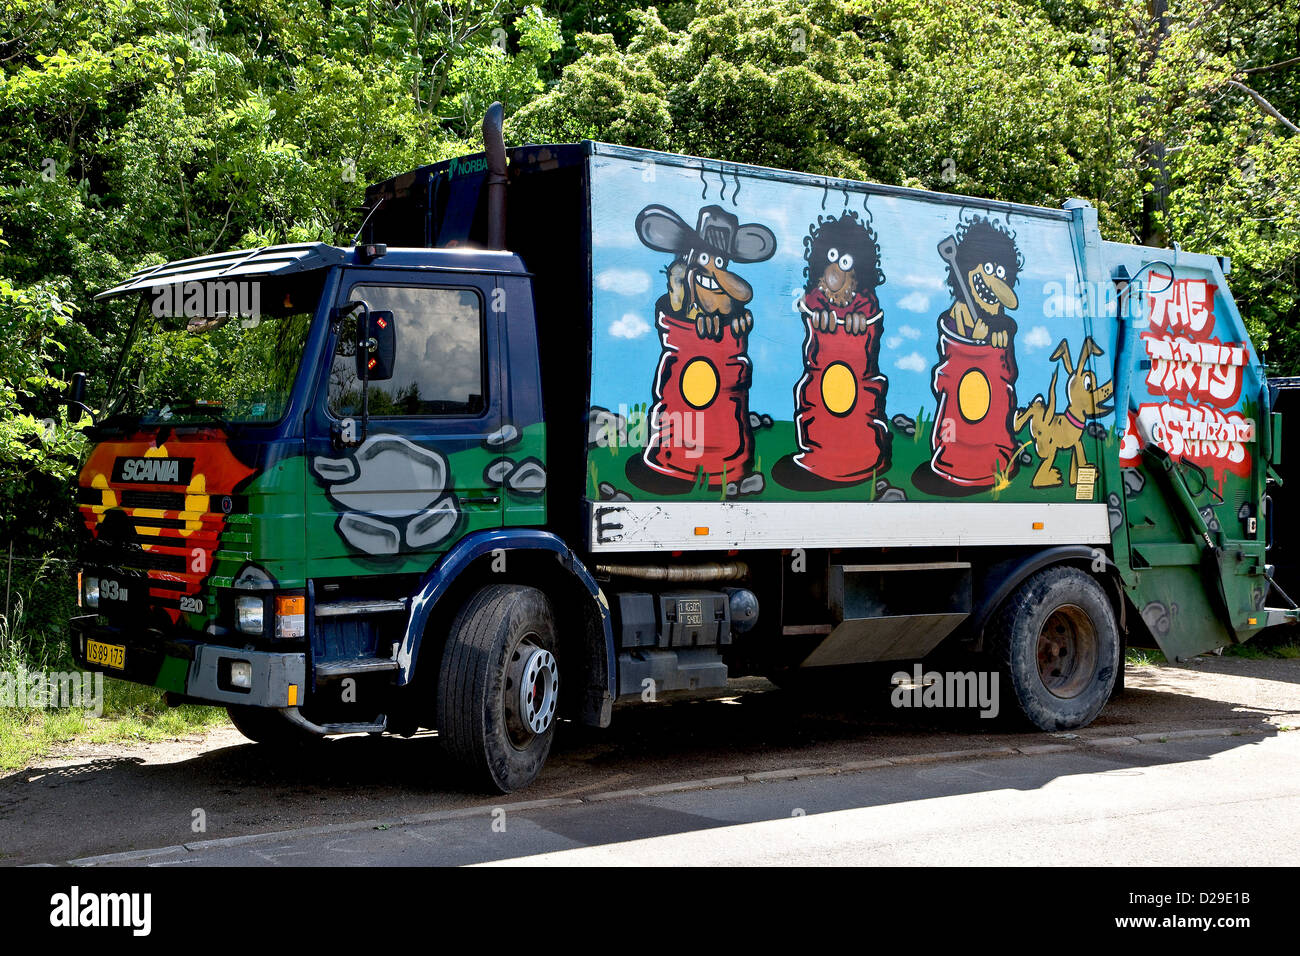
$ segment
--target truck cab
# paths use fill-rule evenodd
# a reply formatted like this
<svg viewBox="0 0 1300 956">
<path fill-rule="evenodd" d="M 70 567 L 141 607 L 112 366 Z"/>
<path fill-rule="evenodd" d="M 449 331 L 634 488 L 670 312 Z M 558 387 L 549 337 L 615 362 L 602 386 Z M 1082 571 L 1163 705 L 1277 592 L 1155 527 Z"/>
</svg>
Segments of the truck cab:
<svg viewBox="0 0 1300 956">
<path fill-rule="evenodd" d="M 424 675 L 410 626 L 442 587 L 465 587 L 469 577 L 429 575 L 454 549 L 456 563 L 496 562 L 500 571 L 520 535 L 547 538 L 556 578 L 571 555 L 547 532 L 547 468 L 530 278 L 518 256 L 502 252 L 310 244 L 243 251 L 144 271 L 104 295 L 138 295 L 137 324 L 156 321 L 170 340 L 202 350 L 199 356 L 172 355 L 168 369 L 143 369 L 89 434 L 95 444 L 80 477 L 78 499 L 87 535 L 80 576 L 80 603 L 87 614 L 74 622 L 79 663 L 167 690 L 175 699 L 224 704 L 255 738 L 410 728 L 430 720 L 393 693 Z M 207 348 L 237 350 L 237 380 L 204 379 L 201 359 Z M 151 394 L 151 371 L 164 373 L 170 391 Z M 609 693 L 603 685 L 592 694 L 597 723 Z M 573 608 L 581 629 L 599 610 Z"/>
</svg>

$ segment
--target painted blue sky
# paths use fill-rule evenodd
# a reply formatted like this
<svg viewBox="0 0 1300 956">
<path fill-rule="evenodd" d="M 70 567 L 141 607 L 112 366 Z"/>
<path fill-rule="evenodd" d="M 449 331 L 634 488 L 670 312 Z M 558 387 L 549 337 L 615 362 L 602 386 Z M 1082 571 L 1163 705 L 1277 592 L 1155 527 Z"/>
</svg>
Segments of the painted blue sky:
<svg viewBox="0 0 1300 956">
<path fill-rule="evenodd" d="M 933 408 L 929 374 L 936 360 L 937 318 L 953 301 L 945 284 L 946 266 L 935 247 L 955 230 L 961 218 L 980 212 L 977 199 L 965 206 L 849 191 L 829 190 L 740 174 L 738 195 L 729 167 L 725 196 L 717 172 L 706 173 L 702 183 L 700 168 L 658 164 L 649 183 L 646 165 L 624 158 L 593 155 L 592 209 L 596 328 L 592 403 L 610 408 L 648 401 L 660 349 L 654 322 L 654 303 L 666 290 L 665 269 L 671 257 L 642 245 L 633 229 L 637 213 L 652 202 L 666 205 L 694 227 L 701 207 L 716 203 L 735 213 L 741 221 L 765 224 L 776 235 L 777 251 L 767 262 L 731 266 L 756 290 L 750 308 L 756 322 L 748 345 L 754 368 L 749 408 L 782 421 L 793 418 L 794 388 L 802 373 L 803 324 L 793 304 L 803 288 L 804 238 L 819 215 L 837 217 L 849 207 L 865 217 L 864 206 L 879 240 L 885 281 L 878 289 L 884 324 L 879 368 L 889 377 L 888 413 L 914 416 L 921 407 Z M 1080 281 L 1068 222 L 1013 213 L 994 217 L 1013 230 L 1025 263 L 1015 288 L 1019 299 L 1015 348 L 1020 374 L 1017 390 L 1022 405 L 1049 386 L 1053 364 L 1049 357 L 1059 339 L 1068 338 L 1076 355 L 1085 333 L 1080 318 L 1048 316 L 1049 284 Z M 1108 353 L 1113 346 L 1113 330 L 1096 340 Z"/>
</svg>

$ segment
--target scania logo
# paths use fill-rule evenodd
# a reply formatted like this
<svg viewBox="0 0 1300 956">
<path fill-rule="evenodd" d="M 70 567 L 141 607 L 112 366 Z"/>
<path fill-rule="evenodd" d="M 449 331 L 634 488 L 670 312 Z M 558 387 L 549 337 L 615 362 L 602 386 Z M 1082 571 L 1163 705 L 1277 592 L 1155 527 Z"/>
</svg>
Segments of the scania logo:
<svg viewBox="0 0 1300 956">
<path fill-rule="evenodd" d="M 113 481 L 125 483 L 189 484 L 194 468 L 194 458 L 174 458 L 146 457 L 140 458 L 120 457 L 115 460 L 113 472 Z"/>
</svg>

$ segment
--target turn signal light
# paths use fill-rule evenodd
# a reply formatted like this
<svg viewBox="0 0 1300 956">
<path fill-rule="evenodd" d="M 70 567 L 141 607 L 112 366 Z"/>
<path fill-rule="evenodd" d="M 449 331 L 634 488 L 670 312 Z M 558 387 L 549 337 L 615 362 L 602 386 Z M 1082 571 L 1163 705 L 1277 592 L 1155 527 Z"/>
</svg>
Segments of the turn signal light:
<svg viewBox="0 0 1300 956">
<path fill-rule="evenodd" d="M 275 598 L 276 625 L 275 630 L 275 637 L 285 639 L 300 638 L 305 636 L 305 596 L 286 596 L 282 595 Z"/>
</svg>

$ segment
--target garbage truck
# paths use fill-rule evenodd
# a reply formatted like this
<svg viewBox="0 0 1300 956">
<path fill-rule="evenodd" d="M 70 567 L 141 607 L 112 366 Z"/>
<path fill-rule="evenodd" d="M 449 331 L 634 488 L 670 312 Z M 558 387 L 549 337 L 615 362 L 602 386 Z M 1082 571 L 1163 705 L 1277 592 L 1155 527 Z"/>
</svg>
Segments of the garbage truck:
<svg viewBox="0 0 1300 956">
<path fill-rule="evenodd" d="M 1281 436 L 1261 365 L 1228 287 L 1229 261 L 1211 254 L 1106 242 L 1086 200 L 1044 208 L 590 142 L 505 147 L 499 105 L 484 118 L 484 152 L 422 167 L 368 187 L 355 244 L 299 243 L 241 250 L 148 266 L 101 295 L 136 299 L 131 346 L 95 413 L 76 498 L 85 529 L 71 650 L 82 666 L 166 690 L 169 701 L 223 705 L 246 737 L 273 746 L 350 733 L 410 735 L 429 728 L 476 782 L 504 793 L 527 786 L 541 770 L 560 720 L 606 728 L 619 708 L 725 687 L 729 678 L 760 674 L 782 685 L 933 659 L 953 649 L 982 662 L 1027 723 L 1054 732 L 1092 722 L 1121 680 L 1126 644 L 1155 645 L 1176 660 L 1238 643 L 1297 612 L 1271 605 L 1265 493 Z M 70 399 L 88 411 L 84 379 Z"/>
</svg>

